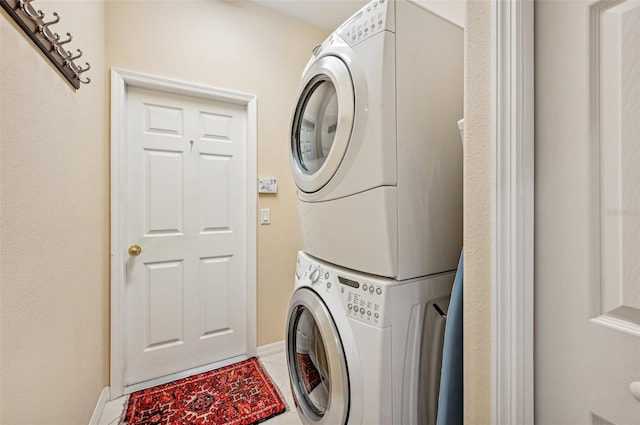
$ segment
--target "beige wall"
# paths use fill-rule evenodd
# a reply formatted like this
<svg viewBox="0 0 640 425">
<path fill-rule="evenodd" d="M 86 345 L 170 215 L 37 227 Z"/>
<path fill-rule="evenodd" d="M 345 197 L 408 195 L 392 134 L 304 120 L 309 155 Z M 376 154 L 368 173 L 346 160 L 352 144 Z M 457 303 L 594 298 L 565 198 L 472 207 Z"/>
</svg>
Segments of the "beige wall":
<svg viewBox="0 0 640 425">
<path fill-rule="evenodd" d="M 467 1 L 467 16 L 465 36 L 466 61 L 465 66 L 465 134 L 464 161 L 464 253 L 465 259 L 464 274 L 465 278 L 464 293 L 464 357 L 465 423 L 479 425 L 491 423 L 491 254 L 492 250 L 491 229 L 492 188 L 493 158 L 491 150 L 491 125 L 492 119 L 490 105 L 491 93 L 491 6 L 488 0 Z"/>
<path fill-rule="evenodd" d="M 57 32 L 72 32 L 75 41 L 68 46 L 81 49 L 93 68 L 89 72 L 92 82 L 75 92 L 3 10 L 0 17 L 0 65 L 1 211 L 1 369 L 0 424 L 87 424 L 102 389 L 108 382 L 109 313 L 108 152 L 106 121 L 104 49 L 104 5 L 102 1 L 80 2 L 38 2 L 49 18 L 54 10 L 62 16 Z"/>
<path fill-rule="evenodd" d="M 109 1 L 107 5 L 107 68 L 115 67 L 257 95 L 258 102 L 258 176 L 278 178 L 278 195 L 260 195 L 257 208 L 271 208 L 272 225 L 258 226 L 258 346 L 284 339 L 286 312 L 293 285 L 294 265 L 297 251 L 300 247 L 295 188 L 289 170 L 288 127 L 301 73 L 314 45 L 318 44 L 328 35 L 325 31 L 279 15 L 270 10 L 247 2 L 193 1 L 167 1 L 160 2 L 133 1 Z"/>
</svg>

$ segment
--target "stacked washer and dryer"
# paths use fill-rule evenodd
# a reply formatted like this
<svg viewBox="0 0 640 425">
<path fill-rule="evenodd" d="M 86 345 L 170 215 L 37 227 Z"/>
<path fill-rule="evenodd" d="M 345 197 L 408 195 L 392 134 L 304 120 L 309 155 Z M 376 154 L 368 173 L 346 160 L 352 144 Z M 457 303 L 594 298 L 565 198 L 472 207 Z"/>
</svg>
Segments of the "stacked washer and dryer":
<svg viewBox="0 0 640 425">
<path fill-rule="evenodd" d="M 463 29 L 407 0 L 373 0 L 349 19 L 316 48 L 303 73 L 291 127 L 291 167 L 298 190 L 298 202 L 304 249 L 298 254 L 294 290 L 289 306 L 287 325 L 287 358 L 292 391 L 300 418 L 304 424 L 435 424 L 446 312 L 462 243 L 462 154 L 456 122 L 463 116 Z"/>
</svg>

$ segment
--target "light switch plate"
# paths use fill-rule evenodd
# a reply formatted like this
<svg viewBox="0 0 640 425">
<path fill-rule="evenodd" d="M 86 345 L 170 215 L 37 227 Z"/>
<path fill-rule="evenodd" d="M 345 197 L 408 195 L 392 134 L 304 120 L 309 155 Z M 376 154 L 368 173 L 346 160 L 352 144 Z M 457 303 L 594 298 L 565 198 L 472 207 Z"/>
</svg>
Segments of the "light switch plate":
<svg viewBox="0 0 640 425">
<path fill-rule="evenodd" d="M 270 209 L 261 209 L 260 215 L 261 219 L 261 224 L 270 224 Z"/>
</svg>

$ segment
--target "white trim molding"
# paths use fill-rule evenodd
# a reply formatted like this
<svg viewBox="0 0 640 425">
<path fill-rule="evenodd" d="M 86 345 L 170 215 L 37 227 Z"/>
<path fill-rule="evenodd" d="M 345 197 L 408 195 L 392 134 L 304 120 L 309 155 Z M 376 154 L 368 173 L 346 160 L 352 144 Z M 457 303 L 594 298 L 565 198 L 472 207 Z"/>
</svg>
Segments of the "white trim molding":
<svg viewBox="0 0 640 425">
<path fill-rule="evenodd" d="M 534 7 L 533 0 L 493 0 L 493 93 L 494 133 L 492 139 L 495 158 L 493 253 L 492 318 L 492 424 L 534 425 L 534 376 L 533 372 L 534 304 L 534 105 Z"/>
<path fill-rule="evenodd" d="M 112 68 L 111 75 L 111 344 L 110 399 L 116 399 L 125 393 L 125 336 L 124 321 L 125 291 L 124 292 L 126 247 L 124 231 L 124 197 L 125 189 L 121 174 L 121 165 L 124 159 L 122 140 L 126 139 L 126 109 L 127 89 L 131 86 L 242 105 L 247 108 L 247 171 L 248 210 L 247 221 L 247 326 L 246 357 L 256 356 L 257 308 L 257 257 L 257 101 L 256 96 L 240 93 L 138 73 Z M 218 362 L 215 366 L 221 366 L 223 362 Z"/>
<path fill-rule="evenodd" d="M 100 395 L 95 407 L 92 415 L 89 422 L 89 425 L 99 425 L 104 410 L 107 403 L 110 399 L 110 387 L 104 387 Z"/>
</svg>

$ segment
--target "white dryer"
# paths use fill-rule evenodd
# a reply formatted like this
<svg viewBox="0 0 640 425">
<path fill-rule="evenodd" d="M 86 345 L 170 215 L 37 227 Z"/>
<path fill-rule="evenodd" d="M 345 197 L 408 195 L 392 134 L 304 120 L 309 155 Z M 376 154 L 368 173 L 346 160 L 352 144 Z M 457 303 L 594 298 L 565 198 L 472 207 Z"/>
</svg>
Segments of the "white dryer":
<svg viewBox="0 0 640 425">
<path fill-rule="evenodd" d="M 463 115 L 463 29 L 406 0 L 373 0 L 341 26 L 316 48 L 304 72 L 291 126 L 291 168 L 297 185 L 304 251 L 324 260 L 353 269 L 401 280 L 455 269 L 462 242 L 462 155 L 456 123 Z"/>
<path fill-rule="evenodd" d="M 299 416 L 305 425 L 343 425 L 430 424 L 435 423 L 438 399 L 445 319 L 454 273 L 447 273 L 402 282 L 361 273 L 330 265 L 300 252 L 298 256 L 295 289 L 290 302 L 287 325 L 287 357 L 291 387 Z"/>
</svg>

